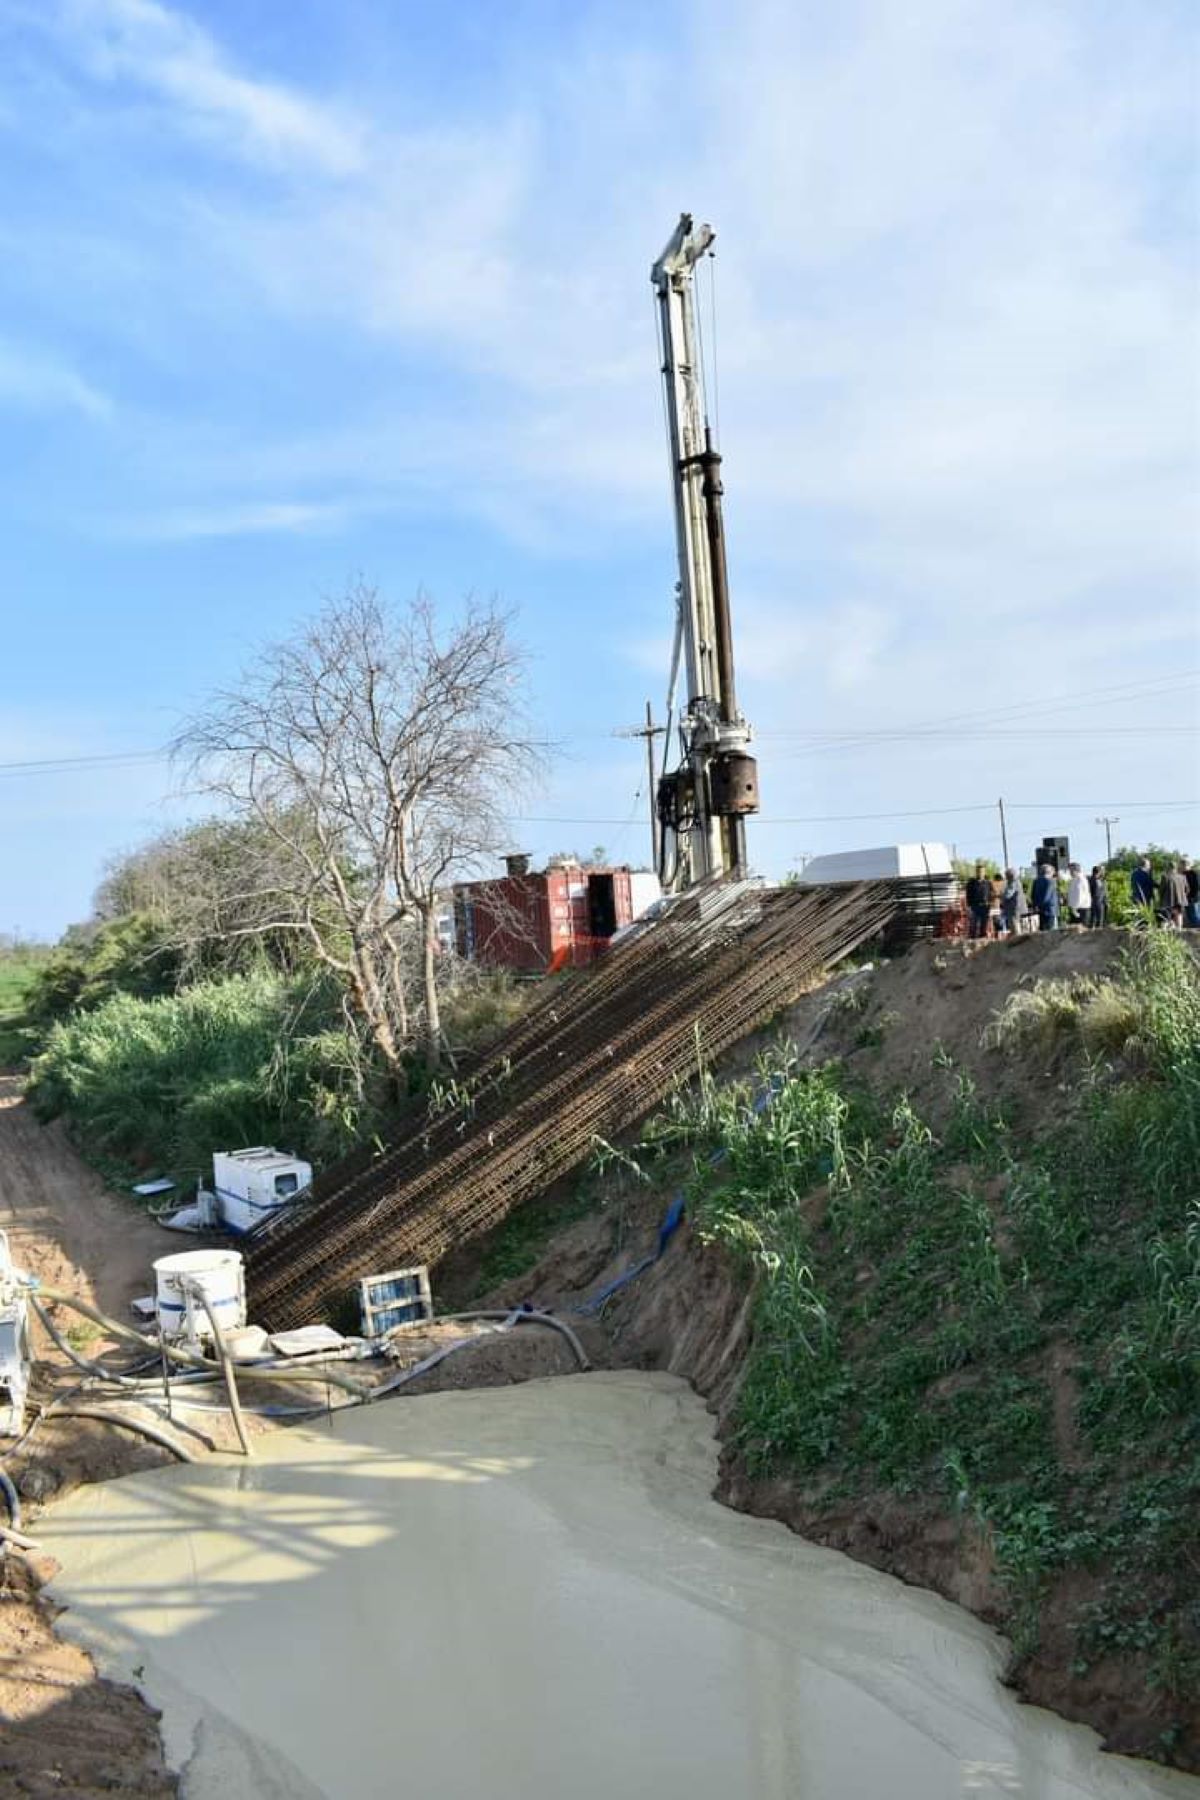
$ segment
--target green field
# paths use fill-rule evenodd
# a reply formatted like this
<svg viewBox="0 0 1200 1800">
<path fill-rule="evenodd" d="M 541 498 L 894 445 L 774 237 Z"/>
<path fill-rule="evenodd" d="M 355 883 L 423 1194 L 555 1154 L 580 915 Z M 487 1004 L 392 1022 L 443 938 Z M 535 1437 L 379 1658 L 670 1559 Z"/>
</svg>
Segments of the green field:
<svg viewBox="0 0 1200 1800">
<path fill-rule="evenodd" d="M 46 953 L 37 947 L 0 952 L 0 1070 L 18 1066 L 28 1057 L 34 1047 L 33 1033 L 25 1019 L 26 998 Z"/>
</svg>

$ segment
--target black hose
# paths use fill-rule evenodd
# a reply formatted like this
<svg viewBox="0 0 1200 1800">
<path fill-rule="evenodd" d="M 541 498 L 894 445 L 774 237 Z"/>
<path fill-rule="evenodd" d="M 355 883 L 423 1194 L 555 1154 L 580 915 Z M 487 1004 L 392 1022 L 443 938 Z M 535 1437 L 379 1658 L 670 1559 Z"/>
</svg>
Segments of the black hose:
<svg viewBox="0 0 1200 1800">
<path fill-rule="evenodd" d="M 32 1291 L 29 1295 L 30 1303 L 38 1319 L 57 1348 L 77 1369 L 86 1374 L 98 1376 L 111 1383 L 124 1387 L 137 1385 L 129 1376 L 108 1370 L 101 1364 L 86 1357 L 74 1349 L 59 1331 L 46 1309 L 40 1303 L 36 1295 Z"/>
<path fill-rule="evenodd" d="M 249 1459 L 253 1454 L 242 1411 L 231 1360 L 222 1328 L 216 1315 L 216 1311 L 202 1285 L 194 1280 L 184 1283 L 186 1292 L 201 1303 L 207 1316 L 213 1333 L 215 1346 L 229 1403 L 229 1408 L 244 1455 Z"/>
<path fill-rule="evenodd" d="M 513 1325 L 521 1323 L 541 1324 L 558 1331 L 568 1340 L 582 1372 L 591 1369 L 590 1361 L 577 1335 L 569 1325 L 546 1311 L 514 1309 L 480 1309 L 444 1314 L 434 1320 L 414 1321 L 393 1328 L 387 1335 L 391 1338 L 396 1332 L 410 1329 L 417 1331 L 429 1325 L 476 1319 L 503 1321 Z"/>
<path fill-rule="evenodd" d="M 156 1425 L 104 1407 L 89 1405 L 70 1405 L 56 1408 L 56 1416 L 67 1416 L 91 1418 L 120 1427 L 142 1435 L 174 1454 L 182 1462 L 193 1464 L 199 1460 L 188 1449 Z"/>
<path fill-rule="evenodd" d="M 22 1523 L 21 1507 L 20 1500 L 16 1487 L 6 1472 L 0 1469 L 0 1492 L 3 1496 L 13 1529 L 19 1531 Z"/>
<path fill-rule="evenodd" d="M 245 1365 L 245 1374 L 268 1380 L 317 1380 L 338 1387 L 360 1399 L 369 1399 L 371 1390 L 360 1383 L 327 1369 L 315 1370 L 310 1367 L 275 1367 L 255 1369 L 253 1365 Z M 43 1299 L 62 1304 L 74 1309 L 115 1335 L 135 1343 L 145 1352 L 150 1342 L 146 1336 L 120 1321 L 110 1318 L 77 1296 L 43 1284 L 38 1290 Z M 216 1364 L 197 1352 L 182 1348 L 170 1342 L 163 1342 L 161 1348 L 166 1357 L 187 1369 L 219 1375 L 220 1371 Z"/>
</svg>

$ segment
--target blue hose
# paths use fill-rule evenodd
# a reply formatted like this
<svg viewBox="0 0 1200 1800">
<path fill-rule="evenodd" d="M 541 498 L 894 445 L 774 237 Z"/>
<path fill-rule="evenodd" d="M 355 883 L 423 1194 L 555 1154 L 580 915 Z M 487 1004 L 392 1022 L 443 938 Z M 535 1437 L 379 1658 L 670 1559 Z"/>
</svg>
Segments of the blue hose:
<svg viewBox="0 0 1200 1800">
<path fill-rule="evenodd" d="M 654 1265 L 664 1254 L 672 1237 L 684 1217 L 686 1206 L 685 1192 L 681 1189 L 673 1198 L 660 1225 L 656 1249 L 635 1265 L 618 1276 L 598 1292 L 570 1310 L 578 1316 L 591 1316 L 599 1313 L 610 1298 Z M 778 1096 L 784 1084 L 784 1077 L 776 1075 L 769 1079 L 751 1103 L 751 1113 L 758 1116 L 768 1109 Z M 727 1151 L 721 1147 L 709 1157 L 709 1166 L 716 1167 L 727 1157 Z"/>
</svg>

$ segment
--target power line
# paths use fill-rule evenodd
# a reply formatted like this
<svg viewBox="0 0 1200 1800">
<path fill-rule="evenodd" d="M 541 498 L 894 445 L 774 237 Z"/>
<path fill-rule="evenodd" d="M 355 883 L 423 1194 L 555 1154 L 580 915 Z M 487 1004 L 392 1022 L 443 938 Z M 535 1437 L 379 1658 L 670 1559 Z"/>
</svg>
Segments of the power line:
<svg viewBox="0 0 1200 1800">
<path fill-rule="evenodd" d="M 1194 800 L 1162 800 L 1135 802 L 1110 801 L 1097 803 L 1093 802 L 1047 802 L 1027 803 L 1005 802 L 1009 809 L 1030 810 L 1085 810 L 1098 806 L 1113 805 L 1122 806 L 1129 810 L 1183 810 L 1200 807 L 1200 801 Z"/>
<path fill-rule="evenodd" d="M 100 754 L 87 754 L 69 757 L 32 759 L 0 763 L 0 775 L 45 774 L 70 771 L 75 769 L 162 761 L 167 759 L 168 753 L 160 749 Z"/>
<path fill-rule="evenodd" d="M 763 732 L 755 734 L 759 742 L 775 742 L 808 739 L 810 743 L 797 749 L 792 755 L 803 754 L 805 748 L 835 748 L 873 747 L 880 742 L 926 742 L 937 748 L 943 747 L 941 732 L 913 728 L 906 730 L 882 730 L 850 739 L 834 732 Z M 1106 726 L 1088 730 L 1088 739 L 1118 736 L 1159 737 L 1166 735 L 1199 735 L 1200 726 L 1167 726 L 1146 723 L 1132 726 Z M 972 741 L 1003 738 L 1030 739 L 1029 727 L 983 727 L 972 732 Z"/>
<path fill-rule="evenodd" d="M 850 815 L 819 815 L 772 817 L 756 816 L 754 826 L 787 826 L 815 823 L 836 823 L 899 819 L 919 819 L 995 811 L 995 801 L 947 808 L 913 808 L 902 811 L 861 813 Z M 1120 806 L 1127 810 L 1200 810 L 1200 801 L 1177 801 L 1082 803 L 1015 803 L 1005 801 L 1006 810 L 1034 810 L 1046 812 L 1084 810 L 1108 804 Z M 627 824 L 626 820 L 611 818 L 572 818 L 557 816 L 511 815 L 513 823 L 528 824 L 612 826 Z"/>
<path fill-rule="evenodd" d="M 841 741 L 813 746 L 814 750 L 838 750 L 922 736 L 938 739 L 945 735 L 946 727 L 967 723 L 977 727 L 1025 718 L 1049 717 L 1096 702 L 1122 704 L 1137 698 L 1164 698 L 1168 694 L 1194 687 L 1198 669 L 1190 668 L 1147 680 L 1117 684 L 1055 696 L 1039 697 L 999 707 L 978 709 L 889 728 L 852 729 L 843 735 Z M 1145 729 L 1157 733 L 1158 727 L 1149 724 Z"/>
</svg>

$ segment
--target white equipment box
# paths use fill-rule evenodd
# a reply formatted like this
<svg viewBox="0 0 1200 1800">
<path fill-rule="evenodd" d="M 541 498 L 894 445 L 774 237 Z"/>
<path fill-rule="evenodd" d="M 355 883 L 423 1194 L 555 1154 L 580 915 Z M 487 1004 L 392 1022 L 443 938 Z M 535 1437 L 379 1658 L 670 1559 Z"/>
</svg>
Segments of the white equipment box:
<svg viewBox="0 0 1200 1800">
<path fill-rule="evenodd" d="M 245 1233 L 263 1221 L 269 1214 L 290 1203 L 312 1183 L 312 1164 L 267 1146 L 255 1146 L 235 1151 L 213 1153 L 214 1189 L 220 1223 L 235 1235 Z"/>
<path fill-rule="evenodd" d="M 12 1265 L 6 1232 L 0 1231 L 0 1436 L 17 1436 L 22 1431 L 28 1387 L 31 1357 L 26 1298 L 22 1283 Z"/>
</svg>

